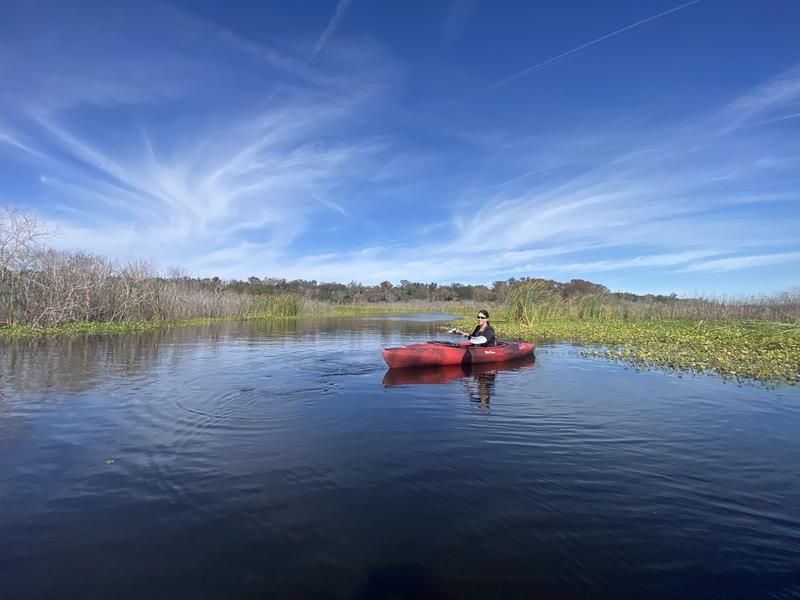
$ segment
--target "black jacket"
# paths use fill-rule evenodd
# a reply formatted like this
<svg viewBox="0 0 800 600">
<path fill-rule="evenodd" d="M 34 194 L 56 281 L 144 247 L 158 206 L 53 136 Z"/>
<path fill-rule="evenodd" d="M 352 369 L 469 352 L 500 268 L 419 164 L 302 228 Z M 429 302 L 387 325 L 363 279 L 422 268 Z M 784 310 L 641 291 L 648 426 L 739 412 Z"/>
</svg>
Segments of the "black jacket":
<svg viewBox="0 0 800 600">
<path fill-rule="evenodd" d="M 476 325 L 476 326 L 471 335 L 471 337 L 482 336 L 486 338 L 487 342 L 479 345 L 484 347 L 497 345 L 497 341 L 495 332 L 491 325 L 487 323 L 485 328 L 483 332 L 480 331 L 480 325 Z"/>
</svg>

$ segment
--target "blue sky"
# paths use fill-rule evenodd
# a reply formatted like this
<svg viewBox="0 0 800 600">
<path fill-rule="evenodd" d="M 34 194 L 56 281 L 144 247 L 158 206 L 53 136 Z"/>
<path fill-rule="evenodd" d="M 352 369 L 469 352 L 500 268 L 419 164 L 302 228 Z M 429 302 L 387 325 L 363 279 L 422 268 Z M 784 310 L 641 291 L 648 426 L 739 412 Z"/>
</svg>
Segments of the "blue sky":
<svg viewBox="0 0 800 600">
<path fill-rule="evenodd" d="M 55 233 L 54 246 L 89 250 L 116 258 L 145 257 L 164 269 L 175 265 L 194 275 L 245 278 L 251 275 L 371 283 L 387 280 L 486 283 L 511 277 L 585 278 L 618 290 L 661 293 L 751 294 L 776 292 L 800 286 L 800 3 L 787 0 L 631 0 L 543 2 L 318 0 L 313 2 L 5 2 L 0 29 L 0 201 L 38 214 Z"/>
</svg>

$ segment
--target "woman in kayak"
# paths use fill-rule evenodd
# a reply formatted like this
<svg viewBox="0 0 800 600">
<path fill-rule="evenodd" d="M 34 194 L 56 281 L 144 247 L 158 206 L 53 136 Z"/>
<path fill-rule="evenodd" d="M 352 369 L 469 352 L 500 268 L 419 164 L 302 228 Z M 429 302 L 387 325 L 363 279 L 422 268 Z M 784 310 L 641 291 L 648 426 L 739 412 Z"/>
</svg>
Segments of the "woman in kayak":
<svg viewBox="0 0 800 600">
<path fill-rule="evenodd" d="M 470 340 L 473 345 L 486 347 L 491 346 L 496 346 L 497 342 L 494 330 L 489 322 L 489 314 L 487 310 L 480 310 L 475 318 L 479 321 L 471 334 L 467 334 L 459 330 L 454 329 L 450 332 L 459 334 Z"/>
</svg>

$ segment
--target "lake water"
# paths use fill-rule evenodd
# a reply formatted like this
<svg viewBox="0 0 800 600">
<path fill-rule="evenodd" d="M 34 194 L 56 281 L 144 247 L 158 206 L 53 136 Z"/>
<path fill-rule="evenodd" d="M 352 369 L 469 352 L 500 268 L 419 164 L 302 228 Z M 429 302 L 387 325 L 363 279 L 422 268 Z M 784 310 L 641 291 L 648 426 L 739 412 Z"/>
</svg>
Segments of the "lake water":
<svg viewBox="0 0 800 600">
<path fill-rule="evenodd" d="M 800 590 L 800 390 L 725 383 L 711 376 L 685 377 L 584 358 L 572 346 L 540 346 L 533 361 L 466 372 L 459 369 L 388 372 L 380 356 L 381 347 L 444 337 L 432 315 L 407 318 L 371 318 L 230 323 L 135 335 L 3 342 L 0 352 L 0 598 L 258 598 L 281 597 L 366 598 L 426 597 L 799 598 Z"/>
</svg>

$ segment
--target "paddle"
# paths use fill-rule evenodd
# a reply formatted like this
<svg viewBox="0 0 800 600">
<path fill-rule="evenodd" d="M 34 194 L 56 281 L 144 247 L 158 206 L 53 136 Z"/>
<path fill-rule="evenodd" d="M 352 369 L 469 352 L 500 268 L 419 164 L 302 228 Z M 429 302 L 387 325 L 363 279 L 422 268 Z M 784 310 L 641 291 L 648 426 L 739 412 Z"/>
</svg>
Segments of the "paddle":
<svg viewBox="0 0 800 600">
<path fill-rule="evenodd" d="M 468 339 L 471 344 L 476 345 L 480 345 L 486 343 L 487 341 L 486 337 L 482 336 L 471 337 L 470 334 L 464 332 L 458 329 L 455 328 L 451 329 L 447 329 L 448 333 L 460 335 Z"/>
</svg>

